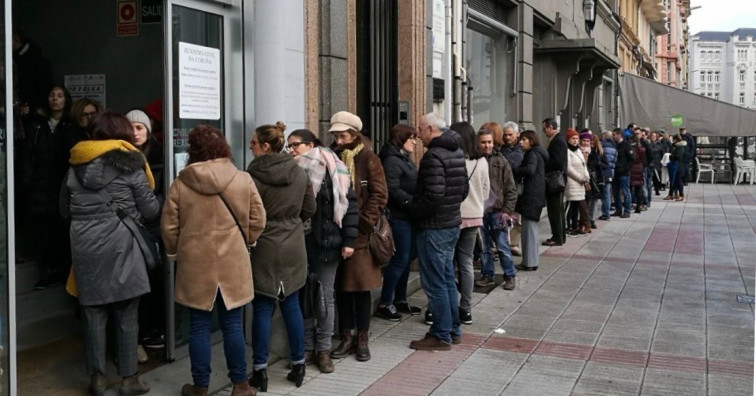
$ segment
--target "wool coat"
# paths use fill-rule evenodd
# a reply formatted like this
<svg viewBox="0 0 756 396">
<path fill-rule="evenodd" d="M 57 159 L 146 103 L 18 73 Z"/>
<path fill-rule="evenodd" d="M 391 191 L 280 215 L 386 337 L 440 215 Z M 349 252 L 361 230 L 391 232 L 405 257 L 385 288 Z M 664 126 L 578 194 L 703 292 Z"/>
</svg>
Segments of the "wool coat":
<svg viewBox="0 0 756 396">
<path fill-rule="evenodd" d="M 549 159 L 549 154 L 542 146 L 536 146 L 525 152 L 524 158 L 520 166 L 514 170 L 515 177 L 523 181 L 523 194 L 518 197 L 515 210 L 527 219 L 536 222 L 540 221 L 542 211 L 546 203 L 545 174 L 545 167 Z"/>
<path fill-rule="evenodd" d="M 355 190 L 359 209 L 358 234 L 355 242 L 353 255 L 342 262 L 337 271 L 336 280 L 336 289 L 340 291 L 352 292 L 357 291 L 369 291 L 382 286 L 382 274 L 380 266 L 374 259 L 368 247 L 369 236 L 373 231 L 375 225 L 386 206 L 388 199 L 388 189 L 383 168 L 379 157 L 366 145 L 354 158 L 355 184 Z"/>
<path fill-rule="evenodd" d="M 245 240 L 250 244 L 256 241 L 265 226 L 265 210 L 255 185 L 247 173 L 238 170 L 227 157 L 191 164 L 182 170 L 171 186 L 162 212 L 161 230 L 167 254 L 176 258 L 175 301 L 182 305 L 204 311 L 211 311 L 219 290 L 227 308 L 232 309 L 242 306 L 253 299 L 253 276 Z M 225 198 L 241 226 L 244 238 L 240 232 L 235 220 L 221 199 L 219 193 Z"/>
<path fill-rule="evenodd" d="M 59 209 L 62 216 L 71 220 L 70 231 L 73 274 L 76 282 L 76 293 L 80 304 L 86 306 L 107 304 L 127 300 L 151 292 L 144 258 L 130 231 L 107 205 L 106 199 L 99 193 L 103 189 L 115 205 L 139 223 L 159 216 L 159 204 L 152 191 L 144 170 L 145 160 L 141 153 L 134 151 L 123 151 L 116 149 L 105 152 L 92 161 L 70 167 L 65 182 L 59 192 Z M 72 157 L 78 156 L 78 149 L 73 147 Z M 68 292 L 75 293 L 70 287 Z"/>
<path fill-rule="evenodd" d="M 249 165 L 247 169 L 256 185 L 266 210 L 266 223 L 265 228 L 258 240 L 257 246 L 252 258 L 252 271 L 254 275 L 254 292 L 268 297 L 281 299 L 294 293 L 305 284 L 307 273 L 307 261 L 303 223 L 315 213 L 316 205 L 314 193 L 306 173 L 288 153 L 272 153 L 255 158 Z"/>
<path fill-rule="evenodd" d="M 570 201 L 581 201 L 585 199 L 586 193 L 585 184 L 589 182 L 590 178 L 585 159 L 582 153 L 579 149 L 576 150 L 568 149 L 567 158 L 568 156 L 568 166 L 566 170 L 567 177 L 565 191 L 565 200 Z"/>
</svg>

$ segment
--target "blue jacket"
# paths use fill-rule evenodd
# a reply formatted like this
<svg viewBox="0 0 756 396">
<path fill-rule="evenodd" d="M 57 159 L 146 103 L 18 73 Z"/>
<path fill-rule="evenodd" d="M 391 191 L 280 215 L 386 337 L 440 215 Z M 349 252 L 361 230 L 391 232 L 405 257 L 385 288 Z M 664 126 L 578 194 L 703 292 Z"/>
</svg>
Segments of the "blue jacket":
<svg viewBox="0 0 756 396">
<path fill-rule="evenodd" d="M 603 139 L 601 141 L 604 152 L 604 155 L 609 163 L 609 167 L 604 169 L 603 176 L 609 178 L 613 178 L 614 172 L 617 156 L 617 152 L 615 144 L 612 140 Z"/>
</svg>

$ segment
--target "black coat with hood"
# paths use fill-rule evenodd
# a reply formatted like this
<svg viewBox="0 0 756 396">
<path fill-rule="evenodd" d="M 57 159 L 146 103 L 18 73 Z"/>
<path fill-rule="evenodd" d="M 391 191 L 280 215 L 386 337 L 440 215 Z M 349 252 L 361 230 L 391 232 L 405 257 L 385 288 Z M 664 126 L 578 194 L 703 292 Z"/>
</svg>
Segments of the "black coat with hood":
<svg viewBox="0 0 756 396">
<path fill-rule="evenodd" d="M 273 153 L 255 158 L 249 165 L 247 170 L 254 180 L 266 211 L 266 225 L 262 234 L 258 239 L 256 249 L 252 259 L 252 266 L 255 292 L 271 298 L 279 298 L 287 296 L 298 290 L 304 285 L 307 274 L 307 260 L 304 236 L 303 222 L 312 216 L 316 209 L 315 197 L 306 173 L 288 153 Z"/>
<path fill-rule="evenodd" d="M 417 183 L 418 173 L 417 169 L 409 156 L 405 153 L 390 143 L 386 143 L 381 150 L 379 156 L 382 162 L 389 194 L 387 207 L 390 211 L 392 218 L 402 220 L 409 221 L 411 218 L 410 212 Z"/>
<path fill-rule="evenodd" d="M 346 213 L 342 219 L 341 228 L 334 220 L 334 201 L 332 180 L 328 172 L 325 172 L 321 186 L 315 198 L 316 204 L 316 211 L 310 219 L 310 228 L 305 237 L 307 255 L 311 262 L 315 259 L 321 264 L 338 264 L 341 257 L 341 247 L 347 247 L 354 248 L 358 232 L 359 211 L 355 191 L 351 187 L 347 194 L 349 205 Z"/>
<path fill-rule="evenodd" d="M 630 143 L 626 140 L 623 139 L 623 141 L 616 143 L 617 157 L 615 165 L 615 169 L 614 173 L 615 177 L 629 176 L 630 174 L 631 166 L 634 160 L 634 153 Z"/>
<path fill-rule="evenodd" d="M 412 213 L 420 229 L 439 229 L 457 227 L 461 224 L 461 218 L 460 205 L 468 195 L 469 187 L 465 158 L 460 146 L 460 137 L 456 132 L 448 130 L 429 142 L 427 151 L 421 161 L 418 174 L 418 183 L 414 194 L 410 212 Z"/>
<path fill-rule="evenodd" d="M 546 165 L 549 160 L 549 154 L 542 146 L 536 146 L 525 152 L 524 158 L 520 166 L 513 170 L 515 177 L 522 180 L 523 184 L 523 194 L 517 197 L 516 210 L 526 219 L 537 222 L 540 221 L 542 211 L 546 203 L 545 172 Z"/>
<path fill-rule="evenodd" d="M 106 206 L 105 198 L 100 195 L 100 190 L 106 191 L 114 203 L 137 222 L 157 218 L 159 214 L 159 204 L 150 187 L 143 168 L 145 160 L 141 153 L 111 150 L 88 163 L 71 167 L 66 178 L 66 182 L 60 190 L 59 207 L 62 216 L 71 220 L 70 232 L 73 267 L 77 286 L 79 302 L 83 305 L 101 305 L 126 300 L 150 292 L 150 285 L 143 256 L 131 233 L 111 209 Z"/>
</svg>

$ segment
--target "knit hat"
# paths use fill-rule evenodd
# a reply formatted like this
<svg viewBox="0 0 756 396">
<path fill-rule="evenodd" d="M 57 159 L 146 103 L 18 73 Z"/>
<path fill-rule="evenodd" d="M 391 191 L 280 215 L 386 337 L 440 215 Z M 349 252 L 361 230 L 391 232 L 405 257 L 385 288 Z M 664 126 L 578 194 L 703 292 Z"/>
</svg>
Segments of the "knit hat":
<svg viewBox="0 0 756 396">
<path fill-rule="evenodd" d="M 126 118 L 132 123 L 136 122 L 141 123 L 146 127 L 149 134 L 151 131 L 151 123 L 148 116 L 143 111 L 135 109 L 130 111 L 126 114 Z"/>
<path fill-rule="evenodd" d="M 575 136 L 579 136 L 579 134 L 576 130 L 572 128 L 568 128 L 566 137 L 568 141 L 571 137 Z"/>
<path fill-rule="evenodd" d="M 582 132 L 584 133 L 580 133 L 579 136 L 580 140 L 587 139 L 592 140 L 593 138 L 593 136 L 591 132 Z"/>
</svg>

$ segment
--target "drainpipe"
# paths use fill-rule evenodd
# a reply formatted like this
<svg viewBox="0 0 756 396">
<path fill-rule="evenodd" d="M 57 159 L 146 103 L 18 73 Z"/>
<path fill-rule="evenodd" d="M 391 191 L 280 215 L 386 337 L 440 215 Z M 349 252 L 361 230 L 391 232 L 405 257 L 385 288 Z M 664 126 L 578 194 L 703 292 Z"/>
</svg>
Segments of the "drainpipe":
<svg viewBox="0 0 756 396">
<path fill-rule="evenodd" d="M 452 46 L 451 50 L 452 54 L 453 90 L 452 115 L 451 122 L 457 122 L 462 120 L 462 97 L 463 93 L 462 67 L 461 63 L 462 59 L 461 53 L 462 39 L 462 35 L 460 34 L 462 21 L 462 0 L 452 0 L 452 21 L 451 25 L 452 41 Z"/>
</svg>

